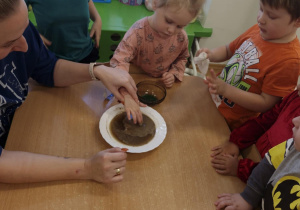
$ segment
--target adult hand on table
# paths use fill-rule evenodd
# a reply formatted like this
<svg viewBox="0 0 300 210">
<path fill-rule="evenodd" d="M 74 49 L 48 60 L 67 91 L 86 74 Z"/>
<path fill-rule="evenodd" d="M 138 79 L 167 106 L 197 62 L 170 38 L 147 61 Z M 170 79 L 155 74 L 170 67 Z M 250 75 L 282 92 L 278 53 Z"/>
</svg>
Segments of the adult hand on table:
<svg viewBox="0 0 300 210">
<path fill-rule="evenodd" d="M 89 174 L 90 179 L 92 179 L 98 182 L 107 183 L 112 183 L 119 182 L 123 180 L 123 175 L 125 171 L 125 167 L 127 155 L 126 152 L 119 148 L 112 148 L 100 152 L 95 155 L 89 159 L 85 161 L 85 167 L 87 170 Z"/>
<path fill-rule="evenodd" d="M 104 183 L 112 183 L 122 181 L 125 168 L 127 154 L 126 153 L 127 149 L 112 148 L 97 153 L 97 154 L 87 159 L 81 158 L 62 157 L 31 153 L 27 152 L 2 150 L 2 153 L 0 157 L 0 165 L 2 170 L 0 170 L 0 183 L 25 183 L 40 182 L 62 180 L 84 180 L 89 179 Z"/>
</svg>

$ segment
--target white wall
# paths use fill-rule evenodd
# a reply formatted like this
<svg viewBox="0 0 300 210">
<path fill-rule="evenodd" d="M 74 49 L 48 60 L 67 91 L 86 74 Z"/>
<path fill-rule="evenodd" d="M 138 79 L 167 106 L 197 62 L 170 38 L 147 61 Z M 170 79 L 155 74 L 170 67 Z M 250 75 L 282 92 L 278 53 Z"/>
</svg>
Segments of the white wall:
<svg viewBox="0 0 300 210">
<path fill-rule="evenodd" d="M 227 44 L 233 40 L 251 26 L 255 24 L 257 15 L 259 8 L 259 0 L 207 0 L 206 5 L 210 6 L 206 10 L 206 14 L 205 21 L 202 25 L 208 28 L 212 28 L 213 30 L 212 36 L 208 38 L 201 38 L 199 43 L 201 47 L 214 48 L 223 45 Z M 298 29 L 297 34 L 300 39 L 300 29 Z"/>
</svg>

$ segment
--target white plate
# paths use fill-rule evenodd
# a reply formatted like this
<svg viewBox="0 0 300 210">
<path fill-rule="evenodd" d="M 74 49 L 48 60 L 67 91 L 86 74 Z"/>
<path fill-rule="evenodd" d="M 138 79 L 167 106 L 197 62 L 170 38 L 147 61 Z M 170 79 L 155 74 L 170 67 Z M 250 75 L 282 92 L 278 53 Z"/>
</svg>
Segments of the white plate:
<svg viewBox="0 0 300 210">
<path fill-rule="evenodd" d="M 156 132 L 155 135 L 151 141 L 150 141 L 146 144 L 139 146 L 132 146 L 121 143 L 120 141 L 116 140 L 110 131 L 109 127 L 112 120 L 115 116 L 123 112 L 125 112 L 124 107 L 122 104 L 118 104 L 108 109 L 102 116 L 99 122 L 99 126 L 100 132 L 107 143 L 114 147 L 126 148 L 129 150 L 126 152 L 135 153 L 140 153 L 149 151 L 154 149 L 160 145 L 163 141 L 165 139 L 167 131 L 167 127 L 165 122 L 162 116 L 155 110 L 150 107 L 141 107 L 141 109 L 142 113 L 146 115 L 152 119 L 155 124 L 156 128 Z"/>
</svg>

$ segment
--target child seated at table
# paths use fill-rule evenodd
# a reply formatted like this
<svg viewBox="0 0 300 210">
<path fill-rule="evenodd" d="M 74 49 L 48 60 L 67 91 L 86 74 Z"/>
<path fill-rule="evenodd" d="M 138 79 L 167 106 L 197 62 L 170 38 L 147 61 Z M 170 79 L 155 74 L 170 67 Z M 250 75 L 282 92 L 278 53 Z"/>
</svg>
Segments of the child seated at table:
<svg viewBox="0 0 300 210">
<path fill-rule="evenodd" d="M 294 91 L 279 102 L 269 111 L 261 114 L 257 117 L 247 121 L 240 127 L 232 131 L 228 142 L 223 145 L 212 148 L 212 160 L 211 162 L 217 173 L 224 175 L 229 175 L 238 176 L 242 181 L 246 182 L 251 174 L 252 170 L 259 164 L 247 158 L 242 159 L 238 159 L 240 151 L 250 146 L 255 144 L 262 158 L 271 148 L 283 142 L 283 141 L 292 137 L 292 130 L 293 126 L 292 119 L 300 115 L 300 84 L 296 87 L 299 89 Z"/>
<path fill-rule="evenodd" d="M 195 18 L 202 6 L 204 0 L 152 0 L 152 7 L 154 14 L 137 21 L 126 33 L 123 39 L 118 46 L 110 62 L 111 66 L 129 71 L 130 62 L 139 67 L 150 76 L 155 77 L 161 77 L 165 87 L 171 88 L 175 81 L 182 81 L 183 79 L 186 63 L 189 56 L 188 49 L 188 38 L 184 28 L 187 25 Z M 142 118 L 139 106 L 143 104 L 138 104 L 127 96 L 126 91 L 122 91 L 125 98 L 125 108 L 128 114 L 128 119 L 132 115 L 134 122 L 142 122 Z"/>
<path fill-rule="evenodd" d="M 300 209 L 299 191 L 300 169 L 299 158 L 300 160 L 300 132 L 299 128 L 300 124 L 300 117 L 298 116 L 292 120 L 294 126 L 292 130 L 294 137 L 280 144 L 269 150 L 269 151 L 264 158 L 253 171 L 248 180 L 247 185 L 242 193 L 238 194 L 222 194 L 218 196 L 218 199 L 215 203 L 216 209 L 220 210 L 221 209 L 250 210 L 260 206 L 264 209 Z"/>
<path fill-rule="evenodd" d="M 87 63 L 94 62 L 99 59 L 99 43 L 101 34 L 102 20 L 95 7 L 93 0 L 78 1 L 74 2 L 74 0 L 25 0 L 26 3 L 31 5 L 37 22 L 37 28 L 45 45 L 59 58 L 82 63 Z M 90 33 L 89 32 L 90 17 L 92 19 L 93 23 Z M 95 38 L 94 44 L 91 37 Z"/>
<path fill-rule="evenodd" d="M 207 49 L 202 49 L 196 53 L 206 52 L 208 59 L 212 62 L 221 62 L 230 59 L 218 78 L 215 74 L 213 70 L 210 70 L 211 76 L 207 76 L 206 83 L 208 85 L 210 93 L 217 96 L 218 100 L 215 100 L 219 110 L 226 120 L 231 130 L 235 129 L 250 118 L 258 116 L 260 113 L 265 112 L 273 107 L 282 98 L 294 90 L 296 86 L 300 68 L 300 43 L 295 33 L 300 25 L 300 1 L 280 0 L 260 0 L 260 7 L 257 19 L 257 24 L 253 26 L 228 45 L 219 47 L 211 50 Z"/>
</svg>

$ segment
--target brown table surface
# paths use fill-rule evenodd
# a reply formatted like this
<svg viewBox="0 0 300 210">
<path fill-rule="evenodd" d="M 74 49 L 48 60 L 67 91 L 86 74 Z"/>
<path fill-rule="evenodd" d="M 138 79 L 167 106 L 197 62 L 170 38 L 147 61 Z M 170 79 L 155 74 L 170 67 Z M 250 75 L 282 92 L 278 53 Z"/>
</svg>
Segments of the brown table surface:
<svg viewBox="0 0 300 210">
<path fill-rule="evenodd" d="M 167 135 L 163 143 L 157 148 L 149 152 L 137 154 L 129 153 L 126 168 L 125 179 L 119 183 L 107 185 L 88 180 L 60 181 L 41 183 L 19 184 L 0 184 L 0 209 L 10 210 L 14 209 L 43 210 L 77 209 L 156 210 L 177 210 L 214 209 L 214 203 L 218 194 L 225 192 L 240 192 L 245 185 L 236 177 L 221 176 L 214 171 L 210 164 L 210 148 L 228 140 L 229 130 L 224 120 L 217 110 L 201 77 L 185 77 L 183 83 L 176 83 L 172 88 L 167 90 L 167 96 L 161 104 L 152 107 L 160 113 L 167 123 Z M 99 151 L 110 147 L 101 136 L 98 125 L 101 115 L 109 106 L 103 97 L 104 89 L 100 82 L 90 82 L 63 88 L 49 88 L 36 85 L 33 81 L 27 100 L 16 112 L 5 149 L 10 150 L 19 150 L 65 157 L 88 157 Z M 136 82 L 150 78 L 143 74 L 132 74 Z"/>
</svg>

